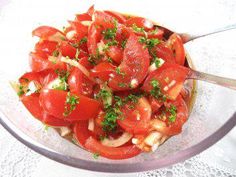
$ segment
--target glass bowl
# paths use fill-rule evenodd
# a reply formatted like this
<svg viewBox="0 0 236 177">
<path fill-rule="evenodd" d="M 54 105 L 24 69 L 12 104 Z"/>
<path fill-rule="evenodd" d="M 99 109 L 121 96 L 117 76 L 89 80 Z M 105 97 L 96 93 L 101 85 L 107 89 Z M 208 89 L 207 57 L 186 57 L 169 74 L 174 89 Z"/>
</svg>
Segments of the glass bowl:
<svg viewBox="0 0 236 177">
<path fill-rule="evenodd" d="M 57 132 L 51 128 L 47 131 L 44 130 L 44 126 L 30 115 L 30 114 L 19 101 L 18 97 L 10 86 L 9 81 L 16 80 L 23 73 L 29 69 L 28 64 L 28 54 L 33 45 L 33 40 L 31 36 L 31 32 L 34 27 L 44 24 L 61 27 L 65 24 L 67 19 L 73 19 L 73 15 L 78 12 L 83 12 L 91 5 L 90 1 L 83 2 L 71 1 L 69 5 L 67 1 L 57 1 L 57 4 L 43 0 L 41 1 L 15 1 L 10 2 L 1 10 L 0 29 L 1 48 L 0 55 L 1 62 L 0 69 L 0 123 L 16 138 L 24 144 L 39 153 L 53 160 L 75 167 L 94 171 L 119 173 L 144 171 L 156 169 L 182 161 L 199 153 L 209 147 L 220 139 L 233 128 L 236 123 L 236 117 L 232 117 L 236 107 L 236 92 L 232 90 L 206 83 L 200 82 L 198 84 L 196 101 L 189 119 L 183 128 L 183 132 L 176 136 L 172 137 L 161 146 L 158 149 L 155 153 L 146 153 L 130 159 L 124 160 L 109 160 L 104 158 L 94 159 L 90 153 L 80 148 L 59 136 Z M 236 41 L 229 36 L 236 36 L 236 31 L 233 30 L 223 33 L 196 40 L 185 45 L 186 49 L 191 57 L 195 66 L 198 70 L 227 77 L 236 78 L 236 60 L 234 56 L 236 56 L 233 46 L 236 46 Z M 113 2 L 104 1 L 95 3 L 97 8 L 106 9 L 111 9 L 123 12 L 147 17 L 162 24 L 168 25 L 174 29 L 185 29 L 190 30 L 194 28 L 194 24 L 190 26 L 186 24 L 186 20 L 176 22 L 172 19 L 173 15 L 162 15 L 165 10 L 155 11 L 153 5 L 144 0 L 134 4 L 125 1 Z M 178 13 L 174 18 L 180 18 L 184 17 L 183 13 Z M 197 14 L 192 11 L 192 18 Z M 213 26 L 208 26 L 208 30 L 215 27 Z M 176 14 L 173 8 L 172 10 L 172 14 Z"/>
</svg>

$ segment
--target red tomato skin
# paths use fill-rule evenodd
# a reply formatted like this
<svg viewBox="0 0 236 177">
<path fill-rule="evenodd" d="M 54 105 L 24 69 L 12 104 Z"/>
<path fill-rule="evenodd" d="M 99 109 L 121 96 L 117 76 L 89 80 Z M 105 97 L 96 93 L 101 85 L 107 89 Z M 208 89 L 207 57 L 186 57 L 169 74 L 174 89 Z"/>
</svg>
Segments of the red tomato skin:
<svg viewBox="0 0 236 177">
<path fill-rule="evenodd" d="M 49 61 L 46 57 L 46 59 L 41 56 L 37 53 L 31 52 L 29 55 L 29 60 L 30 66 L 32 70 L 33 71 L 37 72 L 47 69 L 59 69 L 66 70 L 66 64 L 62 62 L 58 59 L 56 59 L 55 63 L 51 61 Z"/>
<path fill-rule="evenodd" d="M 70 58 L 75 58 L 76 52 L 76 48 L 72 46 L 67 42 L 66 41 L 62 41 L 60 44 L 59 51 L 60 51 L 62 55 L 66 57 L 67 56 Z"/>
<path fill-rule="evenodd" d="M 92 18 L 92 14 L 93 15 L 95 10 L 94 9 L 94 5 L 92 5 L 92 7 L 91 5 L 87 11 L 87 12 Z"/>
<path fill-rule="evenodd" d="M 152 29 L 154 25 L 153 24 L 150 20 L 140 17 L 132 17 L 126 21 L 126 25 L 132 27 L 134 23 L 135 24 L 138 26 L 136 27 L 143 28 L 146 30 L 150 30 Z"/>
<path fill-rule="evenodd" d="M 174 63 L 175 63 L 175 59 L 172 50 L 167 47 L 166 47 L 164 43 L 161 43 L 157 45 L 154 50 L 155 50 L 156 54 L 157 57 L 162 58 L 165 62 Z"/>
<path fill-rule="evenodd" d="M 45 70 L 38 72 L 28 72 L 24 74 L 19 78 L 19 82 L 24 85 L 25 84 L 30 84 L 28 83 L 32 81 L 36 82 L 42 86 L 42 87 L 46 85 L 50 82 L 57 78 L 59 76 L 53 71 L 55 70 L 47 69 L 49 70 Z"/>
<path fill-rule="evenodd" d="M 168 119 L 164 122 L 165 121 L 158 120 L 160 123 L 160 125 L 163 124 L 163 126 L 159 126 L 159 129 L 156 130 L 166 135 L 172 136 L 181 133 L 183 124 L 187 121 L 188 115 L 188 110 L 187 106 L 185 102 L 181 96 L 179 96 L 175 99 L 177 100 L 167 102 L 167 104 L 166 106 L 170 105 L 174 105 L 177 109 L 177 114 L 176 119 L 174 123 L 168 124 Z"/>
<path fill-rule="evenodd" d="M 113 17 L 106 13 L 101 11 L 95 11 L 94 14 L 94 20 L 95 24 L 102 26 L 103 29 L 112 28 L 116 27 L 115 26 L 115 19 Z"/>
<path fill-rule="evenodd" d="M 89 70 L 93 68 L 94 66 L 88 61 L 88 57 L 86 56 L 84 57 L 82 57 L 79 61 L 79 63 L 85 67 L 85 68 Z"/>
<path fill-rule="evenodd" d="M 123 56 L 123 60 L 120 65 L 119 67 L 121 72 L 125 73 L 125 77 L 118 73 L 115 73 L 113 78 L 109 81 L 109 85 L 112 89 L 117 91 L 120 90 L 128 90 L 136 88 L 144 79 L 146 77 L 150 63 L 150 57 L 147 48 L 144 48 L 142 44 L 138 41 L 138 37 L 133 34 L 132 33 L 127 41 Z M 137 82 L 135 86 L 131 88 L 130 85 L 134 78 Z M 118 84 L 125 83 L 122 87 Z"/>
<path fill-rule="evenodd" d="M 93 137 L 89 137 L 86 141 L 84 147 L 91 152 L 100 154 L 100 155 L 109 159 L 119 160 L 120 159 L 125 159 L 133 157 L 141 153 L 141 150 L 139 149 L 134 145 L 119 147 L 113 148 L 115 147 L 108 147 L 103 145 L 95 139 Z"/>
<path fill-rule="evenodd" d="M 92 135 L 91 131 L 88 130 L 88 121 L 86 120 L 81 120 L 77 122 L 74 126 L 73 131 L 76 139 L 80 144 L 81 145 L 84 147 L 84 145 L 87 139 Z"/>
<path fill-rule="evenodd" d="M 163 39 L 164 32 L 165 31 L 159 28 L 157 32 L 158 33 L 152 33 L 152 31 L 147 31 L 145 35 L 145 33 L 141 32 L 135 32 L 137 31 L 133 32 L 138 36 L 141 36 L 146 37 L 146 34 L 149 39 L 150 38 L 156 38 L 161 40 L 162 39 Z"/>
<path fill-rule="evenodd" d="M 150 106 L 151 104 L 152 113 L 154 113 L 158 112 L 158 111 L 163 104 L 164 103 L 152 97 L 150 99 L 149 97 Z"/>
<path fill-rule="evenodd" d="M 82 95 L 75 95 L 79 98 L 79 102 L 78 105 L 77 103 L 75 108 L 68 116 L 64 116 L 66 98 L 68 94 L 68 92 L 60 90 L 47 89 L 43 89 L 41 92 L 40 97 L 40 102 L 43 108 L 47 113 L 59 118 L 62 119 L 74 121 L 83 120 L 87 120 L 95 117 L 100 109 L 100 103 L 97 101 L 86 97 Z M 74 95 L 76 94 L 71 94 Z"/>
<path fill-rule="evenodd" d="M 60 126 L 69 126 L 71 123 L 65 120 L 59 119 L 48 114 L 43 110 L 39 103 L 39 93 L 33 93 L 33 94 L 26 96 L 24 95 L 20 98 L 22 102 L 24 105 L 33 116 L 45 124 L 51 126 L 59 127 Z"/>
<path fill-rule="evenodd" d="M 59 30 L 53 27 L 47 26 L 40 26 L 38 27 L 32 31 L 32 35 L 34 36 L 38 36 L 40 38 L 45 39 L 49 39 L 49 38 L 57 33 L 61 35 L 62 36 L 64 36 L 64 34 Z"/>
<path fill-rule="evenodd" d="M 117 19 L 117 20 L 119 23 L 124 24 L 126 21 L 125 17 L 121 14 L 117 12 L 106 10 L 104 12 L 113 17 L 116 19 Z"/>
<path fill-rule="evenodd" d="M 41 41 L 37 43 L 36 42 L 35 49 L 36 53 L 38 52 L 42 52 L 48 55 L 52 55 L 55 50 L 56 50 L 57 46 L 58 43 L 54 41 L 42 40 L 44 41 Z"/>
<path fill-rule="evenodd" d="M 92 19 L 92 17 L 87 13 L 81 13 L 83 14 L 78 14 L 76 15 L 76 19 L 74 20 L 79 21 L 91 21 Z"/>
<path fill-rule="evenodd" d="M 149 131 L 149 122 L 151 118 L 151 115 L 152 111 L 149 103 L 146 98 L 142 97 L 144 98 L 140 98 L 137 104 L 134 109 L 130 110 L 129 111 L 128 107 L 124 107 L 122 110 L 123 115 L 122 115 L 124 118 L 117 121 L 118 124 L 126 131 L 132 134 L 143 134 Z M 137 116 L 139 115 L 139 120 L 137 120 Z"/>
<path fill-rule="evenodd" d="M 97 51 L 97 44 L 101 39 L 101 28 L 94 23 L 92 23 L 89 28 L 88 31 L 87 47 L 89 52 L 89 54 L 96 55 Z"/>
<path fill-rule="evenodd" d="M 71 93 L 80 94 L 84 95 L 85 96 L 90 97 L 92 96 L 94 83 L 88 79 L 88 77 L 83 74 L 78 68 L 73 68 L 69 77 L 68 78 L 68 83 Z"/>
<path fill-rule="evenodd" d="M 75 34 L 76 41 L 80 41 L 83 37 L 87 36 L 88 32 L 88 27 L 82 24 L 81 22 L 77 21 L 68 21 L 70 24 L 73 30 L 74 29 L 76 32 L 76 36 Z"/>
<path fill-rule="evenodd" d="M 111 57 L 113 61 L 114 61 L 118 64 L 120 64 L 123 58 L 123 51 L 120 47 L 116 46 L 110 46 L 108 50 L 106 52 L 107 55 Z"/>
<path fill-rule="evenodd" d="M 167 42 L 167 46 L 173 51 L 174 51 L 175 55 L 175 62 L 180 65 L 184 65 L 185 61 L 185 52 L 182 40 L 180 36 L 175 33 L 173 34 L 169 37 L 169 38 Z"/>
<path fill-rule="evenodd" d="M 93 77 L 97 77 L 103 81 L 107 81 L 110 77 L 110 74 L 115 73 L 115 71 L 116 67 L 110 63 L 106 62 L 101 62 L 103 63 L 100 63 L 94 67 L 91 71 L 90 76 Z"/>
<path fill-rule="evenodd" d="M 189 68 L 184 67 L 173 63 L 168 63 L 166 62 L 159 68 L 150 73 L 146 79 L 142 87 L 143 90 L 147 92 L 149 92 L 152 90 L 151 81 L 152 80 L 154 79 L 158 81 L 159 83 L 163 94 L 167 95 L 169 99 L 175 100 L 178 95 L 183 87 L 184 82 L 189 72 Z M 175 83 L 167 90 L 163 89 L 174 80 Z M 166 79 L 167 77 L 169 81 L 167 82 L 166 83 Z"/>
</svg>

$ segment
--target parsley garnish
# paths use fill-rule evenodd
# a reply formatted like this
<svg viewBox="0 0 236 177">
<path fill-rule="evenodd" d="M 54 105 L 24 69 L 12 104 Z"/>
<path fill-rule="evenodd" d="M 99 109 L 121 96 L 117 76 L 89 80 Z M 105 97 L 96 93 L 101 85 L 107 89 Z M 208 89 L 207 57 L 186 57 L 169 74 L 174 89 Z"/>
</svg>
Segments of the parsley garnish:
<svg viewBox="0 0 236 177">
<path fill-rule="evenodd" d="M 153 48 L 155 46 L 161 42 L 159 40 L 155 38 L 149 39 L 144 37 L 140 37 L 139 40 L 140 43 L 146 44 L 146 47 L 149 49 Z"/>
<path fill-rule="evenodd" d="M 93 158 L 95 159 L 99 159 L 97 158 L 101 155 L 98 153 L 93 153 Z"/>
<path fill-rule="evenodd" d="M 65 116 L 67 116 L 71 114 L 74 109 L 75 111 L 76 106 L 79 102 L 79 97 L 75 95 L 71 95 L 71 94 L 72 93 L 68 92 L 65 103 L 65 110 L 63 114 Z"/>
<path fill-rule="evenodd" d="M 81 45 L 87 42 L 87 37 L 83 37 L 80 41 L 79 44 Z"/>
<path fill-rule="evenodd" d="M 127 39 L 126 39 L 122 41 L 121 46 L 124 50 L 125 47 L 127 42 Z"/>
<path fill-rule="evenodd" d="M 78 57 L 80 53 L 80 51 L 77 47 L 75 57 L 76 60 L 80 59 Z"/>
<path fill-rule="evenodd" d="M 111 46 L 115 46 L 119 43 L 115 40 L 111 40 L 113 41 L 110 41 L 106 44 L 105 45 L 102 50 L 105 51 L 109 50 L 110 45 Z"/>
<path fill-rule="evenodd" d="M 21 85 L 19 85 L 19 88 L 17 89 L 19 89 L 17 93 L 17 94 L 19 97 L 23 95 L 24 93 L 25 95 L 24 87 Z"/>
<path fill-rule="evenodd" d="M 177 114 L 177 110 L 176 106 L 172 105 L 171 105 L 169 109 L 166 110 L 170 113 L 170 116 L 168 118 L 169 122 L 173 123 L 174 122 L 175 122 Z"/>
<path fill-rule="evenodd" d="M 117 84 L 119 85 L 117 86 L 121 87 L 125 87 L 128 86 L 124 83 L 122 82 Z"/>
<path fill-rule="evenodd" d="M 114 28 L 109 28 L 105 30 L 102 31 L 102 33 L 104 37 L 104 39 L 109 40 L 109 39 L 114 40 L 116 35 L 117 28 L 116 27 Z"/>
<path fill-rule="evenodd" d="M 134 25 L 133 23 L 132 28 L 135 32 L 143 32 L 144 33 L 145 32 L 143 26 L 142 28 L 138 27 L 135 23 Z"/>
<path fill-rule="evenodd" d="M 150 91 L 150 95 L 157 99 L 160 99 L 164 101 L 166 100 L 166 96 L 164 95 L 163 94 L 161 91 L 160 85 L 158 81 L 154 79 L 153 80 L 152 79 L 150 83 L 152 87 L 152 90 Z"/>
<path fill-rule="evenodd" d="M 116 73 L 122 76 L 123 79 L 125 77 L 125 73 L 120 70 L 120 67 L 117 67 L 116 69 Z"/>
<path fill-rule="evenodd" d="M 160 59 L 158 57 L 154 57 L 153 63 L 154 61 L 156 68 L 159 68 L 161 63 Z"/>
<path fill-rule="evenodd" d="M 54 50 L 52 54 L 53 57 L 58 57 L 59 55 L 59 51 L 58 50 Z"/>
<path fill-rule="evenodd" d="M 102 88 L 96 96 L 96 99 L 100 99 L 98 98 L 102 99 L 103 103 L 105 106 L 106 107 L 110 106 L 112 103 L 112 94 L 110 90 L 111 89 L 107 89 L 103 88 L 103 90 Z"/>
<path fill-rule="evenodd" d="M 158 27 L 155 28 L 155 29 L 150 32 L 150 34 L 154 35 L 158 33 Z"/>
<path fill-rule="evenodd" d="M 92 65 L 96 65 L 97 64 L 97 60 L 98 62 L 101 58 L 103 56 L 99 54 L 99 51 L 97 47 L 96 54 L 95 55 L 91 54 L 88 59 L 88 60 Z"/>
</svg>

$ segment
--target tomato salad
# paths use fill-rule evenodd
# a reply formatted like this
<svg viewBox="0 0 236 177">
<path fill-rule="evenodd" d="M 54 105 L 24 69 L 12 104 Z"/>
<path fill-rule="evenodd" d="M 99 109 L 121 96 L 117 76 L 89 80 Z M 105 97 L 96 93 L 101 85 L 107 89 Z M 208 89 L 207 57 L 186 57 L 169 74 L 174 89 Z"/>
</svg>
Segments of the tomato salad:
<svg viewBox="0 0 236 177">
<path fill-rule="evenodd" d="M 15 87 L 22 103 L 32 115 L 46 125 L 63 130 L 63 136 L 70 134 L 75 143 L 97 156 L 99 155 L 111 159 L 124 159 L 133 157 L 143 152 L 155 151 L 168 137 L 181 133 L 182 127 L 188 117 L 189 112 L 186 102 L 183 97 L 185 80 L 190 69 L 185 66 L 185 52 L 181 38 L 176 33 L 166 38 L 165 29 L 155 26 L 151 20 L 140 17 L 124 15 L 111 11 L 96 11 L 92 5 L 86 13 L 77 14 L 74 20 L 68 21 L 68 25 L 61 30 L 48 26 L 41 26 L 33 30 L 32 35 L 38 37 L 39 41 L 35 44 L 34 51 L 30 52 L 29 56 L 31 71 L 24 74 L 19 78 L 19 83 Z"/>
</svg>

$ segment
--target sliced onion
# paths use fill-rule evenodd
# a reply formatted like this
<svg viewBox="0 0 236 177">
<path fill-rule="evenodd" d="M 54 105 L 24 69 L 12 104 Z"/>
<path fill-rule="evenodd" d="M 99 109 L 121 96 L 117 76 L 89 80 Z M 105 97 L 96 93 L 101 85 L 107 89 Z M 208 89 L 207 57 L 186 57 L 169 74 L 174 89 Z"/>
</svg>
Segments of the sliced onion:
<svg viewBox="0 0 236 177">
<path fill-rule="evenodd" d="M 112 140 L 112 139 L 105 138 L 101 143 L 106 146 L 113 147 L 118 147 L 126 143 L 132 138 L 132 134 L 127 133 L 129 132 L 124 132 L 119 138 L 115 139 Z"/>
<path fill-rule="evenodd" d="M 48 38 L 48 40 L 57 42 L 61 42 L 63 38 L 64 40 L 65 36 L 61 33 L 60 32 L 56 32 L 56 33 Z"/>
<path fill-rule="evenodd" d="M 67 127 L 60 127 L 60 134 L 63 138 L 64 137 L 69 134 L 71 133 L 71 129 L 70 129 Z"/>
<path fill-rule="evenodd" d="M 61 57 L 61 61 L 71 65 L 78 68 L 79 70 L 80 68 L 80 71 L 84 74 L 89 78 L 90 78 L 89 75 L 89 71 L 82 65 L 78 62 L 74 60 L 64 57 Z"/>
<path fill-rule="evenodd" d="M 93 131 L 94 131 L 94 125 L 95 127 L 94 120 L 92 117 L 90 120 L 89 118 L 88 126 L 88 130 Z"/>
</svg>

